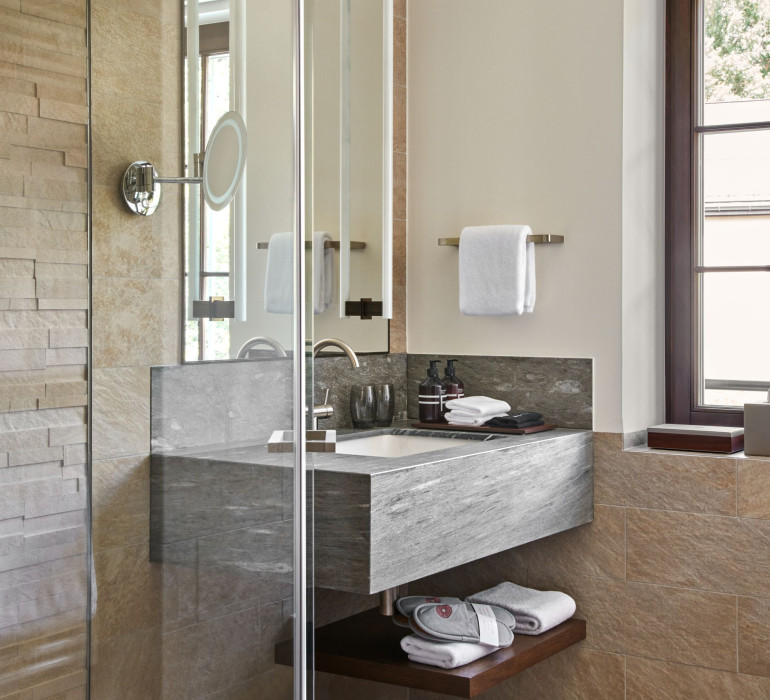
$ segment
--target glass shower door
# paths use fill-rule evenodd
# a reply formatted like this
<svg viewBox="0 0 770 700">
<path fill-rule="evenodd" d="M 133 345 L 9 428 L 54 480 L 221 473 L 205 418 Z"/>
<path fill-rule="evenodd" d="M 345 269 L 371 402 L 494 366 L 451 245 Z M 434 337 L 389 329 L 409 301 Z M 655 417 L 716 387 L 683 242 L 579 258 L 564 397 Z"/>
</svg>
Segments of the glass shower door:
<svg viewBox="0 0 770 700">
<path fill-rule="evenodd" d="M 126 120 L 121 101 L 107 96 L 110 52 L 147 52 L 158 59 L 161 88 L 148 91 L 154 101 L 141 134 L 120 152 L 95 139 L 93 163 L 108 162 L 112 170 L 125 166 L 125 158 L 151 160 L 161 177 L 193 176 L 196 154 L 204 154 L 211 123 L 225 107 L 241 114 L 248 131 L 247 174 L 230 206 L 215 214 L 202 200 L 199 184 L 164 183 L 158 210 L 150 217 L 130 216 L 112 196 L 94 196 L 91 209 L 93 256 L 90 372 L 92 395 L 89 485 L 93 563 L 90 632 L 90 697 L 96 700 L 284 700 L 312 697 L 310 588 L 308 532 L 312 530 L 305 451 L 306 394 L 312 396 L 312 357 L 306 352 L 305 301 L 305 8 L 303 0 L 163 1 L 167 15 L 139 48 L 134 33 L 121 34 L 100 4 L 92 4 L 93 110 L 106 123 Z M 234 302 L 220 315 L 201 313 L 194 301 L 213 302 Z M 290 660 L 276 664 L 275 648 L 286 643 Z M 169 68 L 167 57 L 181 54 L 186 71 Z M 147 26 L 153 23 L 139 10 L 133 20 Z"/>
</svg>

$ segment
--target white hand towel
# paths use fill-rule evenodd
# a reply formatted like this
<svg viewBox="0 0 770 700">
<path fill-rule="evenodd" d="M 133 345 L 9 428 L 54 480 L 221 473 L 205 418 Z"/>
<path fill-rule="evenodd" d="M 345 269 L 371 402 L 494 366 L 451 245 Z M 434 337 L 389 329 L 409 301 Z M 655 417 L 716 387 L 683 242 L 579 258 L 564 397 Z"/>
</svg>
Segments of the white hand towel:
<svg viewBox="0 0 770 700">
<path fill-rule="evenodd" d="M 473 415 L 487 415 L 491 417 L 496 414 L 505 413 L 510 411 L 511 407 L 507 402 L 495 399 L 485 396 L 472 396 L 459 399 L 453 399 L 444 404 L 450 411 L 459 411 Z"/>
<path fill-rule="evenodd" d="M 265 281 L 265 311 L 278 314 L 293 314 L 294 308 L 294 232 L 274 233 L 269 240 Z"/>
<path fill-rule="evenodd" d="M 498 650 L 500 647 L 474 643 L 460 642 L 436 642 L 421 638 L 416 635 L 408 635 L 401 640 L 401 647 L 408 655 L 409 660 L 415 662 L 447 669 L 455 668 L 473 662 Z"/>
<path fill-rule="evenodd" d="M 524 225 L 468 226 L 461 231 L 459 250 L 459 304 L 461 313 L 465 315 L 482 316 L 517 315 L 533 311 L 535 300 L 535 268 L 534 243 L 527 243 L 527 236 L 532 234 L 531 227 Z"/>
<path fill-rule="evenodd" d="M 560 624 L 573 616 L 576 610 L 575 601 L 567 594 L 556 591 L 540 591 L 516 585 L 510 582 L 504 582 L 496 586 L 468 597 L 466 602 L 499 606 L 511 612 L 516 620 L 515 632 L 530 635 L 538 635 Z"/>
<path fill-rule="evenodd" d="M 331 237 L 327 232 L 319 231 L 314 233 L 313 248 L 313 285 L 314 313 L 319 314 L 328 309 L 332 302 L 334 289 L 333 262 L 333 248 L 325 248 L 324 241 L 331 241 Z"/>
<path fill-rule="evenodd" d="M 507 416 L 507 413 L 502 413 L 490 415 L 467 414 L 463 412 L 452 411 L 445 413 L 445 419 L 450 425 L 471 426 L 483 426 L 490 418 Z"/>
</svg>

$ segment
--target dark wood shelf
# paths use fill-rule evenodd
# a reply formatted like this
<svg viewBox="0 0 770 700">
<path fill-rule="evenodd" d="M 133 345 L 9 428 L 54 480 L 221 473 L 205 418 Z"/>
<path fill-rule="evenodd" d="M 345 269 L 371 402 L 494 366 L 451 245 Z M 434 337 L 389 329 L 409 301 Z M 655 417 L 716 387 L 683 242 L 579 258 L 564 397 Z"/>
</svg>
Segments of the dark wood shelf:
<svg viewBox="0 0 770 700">
<path fill-rule="evenodd" d="M 318 629 L 315 634 L 314 670 L 340 675 L 440 693 L 465 698 L 475 697 L 520 672 L 584 639 L 586 635 L 586 624 L 584 620 L 572 619 L 539 636 L 516 635 L 512 645 L 465 666 L 448 670 L 410 662 L 400 646 L 400 639 L 410 633 L 407 629 L 396 626 L 389 617 L 382 616 L 376 608 Z M 292 666 L 292 641 L 276 644 L 275 659 L 277 664 Z"/>
</svg>

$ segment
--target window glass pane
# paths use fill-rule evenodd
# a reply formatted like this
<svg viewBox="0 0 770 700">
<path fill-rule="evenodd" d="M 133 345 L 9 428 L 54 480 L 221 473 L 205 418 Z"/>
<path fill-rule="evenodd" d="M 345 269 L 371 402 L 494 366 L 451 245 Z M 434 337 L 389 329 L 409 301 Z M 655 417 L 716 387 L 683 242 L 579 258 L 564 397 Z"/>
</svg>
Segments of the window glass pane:
<svg viewBox="0 0 770 700">
<path fill-rule="evenodd" d="M 702 3 L 703 13 L 703 93 L 704 97 L 703 124 L 726 124 L 756 121 L 770 121 L 770 3 L 765 0 L 706 0 Z"/>
<path fill-rule="evenodd" d="M 765 311 L 770 295 L 770 272 L 741 272 L 737 273 L 704 273 L 700 276 L 702 283 L 701 339 L 701 359 L 703 370 L 700 393 L 706 405 L 740 406 L 747 401 L 764 401 L 770 384 L 770 332 Z M 764 389 L 745 391 L 740 382 L 767 382 Z M 722 388 L 713 389 L 708 386 L 716 384 Z M 727 381 L 727 386 L 717 383 Z"/>
<path fill-rule="evenodd" d="M 705 215 L 702 230 L 702 264 L 710 266 L 743 265 L 770 265 L 770 130 L 703 135 L 703 190 Z"/>
</svg>

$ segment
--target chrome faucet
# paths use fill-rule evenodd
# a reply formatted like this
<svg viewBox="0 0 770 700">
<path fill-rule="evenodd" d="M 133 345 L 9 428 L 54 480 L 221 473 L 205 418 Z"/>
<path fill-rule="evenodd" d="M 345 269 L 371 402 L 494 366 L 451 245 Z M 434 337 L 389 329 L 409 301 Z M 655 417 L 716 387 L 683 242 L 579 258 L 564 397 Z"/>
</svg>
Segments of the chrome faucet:
<svg viewBox="0 0 770 700">
<path fill-rule="evenodd" d="M 318 353 L 325 347 L 334 346 L 344 351 L 354 368 L 360 368 L 360 363 L 356 354 L 350 345 L 338 339 L 329 338 L 320 340 L 313 345 L 313 358 L 317 357 Z M 334 412 L 333 406 L 329 404 L 329 390 L 327 389 L 324 403 L 314 405 L 313 410 L 313 429 L 318 429 L 318 418 L 327 418 L 332 416 Z"/>
<path fill-rule="evenodd" d="M 285 350 L 277 340 L 266 336 L 258 336 L 246 341 L 237 353 L 237 359 L 243 359 L 247 357 L 250 350 L 258 345 L 265 345 L 269 346 L 275 350 L 276 356 L 281 357 L 287 357 L 287 354 Z"/>
</svg>

